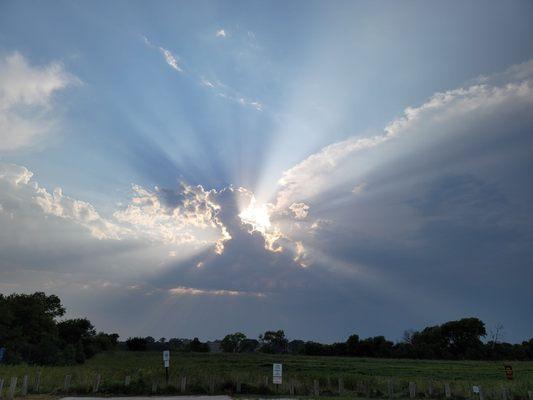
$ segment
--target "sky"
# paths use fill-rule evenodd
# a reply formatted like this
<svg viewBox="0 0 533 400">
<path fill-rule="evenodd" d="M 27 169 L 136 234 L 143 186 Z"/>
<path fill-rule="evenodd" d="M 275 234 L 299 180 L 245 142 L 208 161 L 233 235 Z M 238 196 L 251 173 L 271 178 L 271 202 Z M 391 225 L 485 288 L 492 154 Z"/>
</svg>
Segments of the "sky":
<svg viewBox="0 0 533 400">
<path fill-rule="evenodd" d="M 238 330 L 254 338 L 266 330 L 284 329 L 287 337 L 326 342 L 343 341 L 352 333 L 400 340 L 404 331 L 471 316 L 482 318 L 489 330 L 502 323 L 505 341 L 519 342 L 533 336 L 533 184 L 533 3 L 529 1 L 479 1 L 457 2 L 417 1 L 151 1 L 1 1 L 0 6 L 0 294 L 42 292 L 59 295 L 70 317 L 88 317 L 99 330 L 132 336 L 220 338 Z"/>
</svg>

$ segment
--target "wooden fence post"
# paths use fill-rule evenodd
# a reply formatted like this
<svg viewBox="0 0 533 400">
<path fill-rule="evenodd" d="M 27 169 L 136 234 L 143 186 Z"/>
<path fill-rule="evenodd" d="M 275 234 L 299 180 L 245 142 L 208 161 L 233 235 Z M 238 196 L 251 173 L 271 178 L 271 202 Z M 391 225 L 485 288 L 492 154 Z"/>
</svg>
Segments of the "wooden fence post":
<svg viewBox="0 0 533 400">
<path fill-rule="evenodd" d="M 315 379 L 313 382 L 313 393 L 315 397 L 319 397 L 320 396 L 319 381 Z"/>
<path fill-rule="evenodd" d="M 34 391 L 35 393 L 39 393 L 41 380 L 41 371 L 38 371 L 36 374 L 35 378 L 34 387 Z"/>
<path fill-rule="evenodd" d="M 215 390 L 215 380 L 213 376 L 210 376 L 209 381 L 209 390 L 210 394 L 214 394 Z"/>
<path fill-rule="evenodd" d="M 267 386 L 268 388 L 269 384 L 269 377 L 267 376 L 263 377 L 265 378 L 265 386 Z"/>
<path fill-rule="evenodd" d="M 100 374 L 96 374 L 93 386 L 93 393 L 97 393 L 99 389 L 101 381 L 101 376 Z"/>
<path fill-rule="evenodd" d="M 502 400 L 507 400 L 508 396 L 507 395 L 507 389 L 504 387 L 502 387 L 501 390 L 501 396 Z"/>
<path fill-rule="evenodd" d="M 27 374 L 23 376 L 23 379 L 21 391 L 22 396 L 26 396 L 28 392 L 28 385 L 29 377 Z"/>
<path fill-rule="evenodd" d="M 295 392 L 295 383 L 293 379 L 291 379 L 289 383 L 289 390 L 290 396 L 294 396 Z"/>
<path fill-rule="evenodd" d="M 0 399 L 4 398 L 3 397 L 3 393 L 4 379 L 2 378 L 0 378 Z"/>
<path fill-rule="evenodd" d="M 13 400 L 13 397 L 14 399 L 17 383 L 17 377 L 12 377 L 10 383 L 10 385 L 8 393 L 8 400 Z"/>
<path fill-rule="evenodd" d="M 528 400 L 533 400 L 533 391 L 529 391 L 527 392 L 528 394 Z"/>
<path fill-rule="evenodd" d="M 433 397 L 433 382 L 430 380 L 428 383 L 428 397 L 431 398 Z"/>
<path fill-rule="evenodd" d="M 158 383 L 155 379 L 152 383 L 152 393 L 157 393 L 158 385 Z"/>
<path fill-rule="evenodd" d="M 388 393 L 389 399 L 393 399 L 394 395 L 394 389 L 392 380 L 388 380 Z"/>
<path fill-rule="evenodd" d="M 67 374 L 64 379 L 64 391 L 67 392 L 69 391 L 71 380 L 71 375 Z"/>
<path fill-rule="evenodd" d="M 414 382 L 409 382 L 409 396 L 412 400 L 413 399 L 416 397 L 416 383 Z"/>
<path fill-rule="evenodd" d="M 131 376 L 127 375 L 126 377 L 125 375 L 124 385 L 125 387 L 129 387 L 131 382 Z"/>
<path fill-rule="evenodd" d="M 187 382 L 187 378 L 186 376 L 182 376 L 181 378 L 180 387 L 180 391 L 181 393 L 185 393 L 186 391 Z"/>
<path fill-rule="evenodd" d="M 445 384 L 444 382 L 445 397 L 447 398 L 451 398 L 452 394 L 450 385 L 447 381 Z"/>
<path fill-rule="evenodd" d="M 338 378 L 338 391 L 339 395 L 342 395 L 344 392 L 344 383 L 342 378 Z"/>
<path fill-rule="evenodd" d="M 482 386 L 479 386 L 479 400 L 484 400 L 484 392 Z"/>
</svg>

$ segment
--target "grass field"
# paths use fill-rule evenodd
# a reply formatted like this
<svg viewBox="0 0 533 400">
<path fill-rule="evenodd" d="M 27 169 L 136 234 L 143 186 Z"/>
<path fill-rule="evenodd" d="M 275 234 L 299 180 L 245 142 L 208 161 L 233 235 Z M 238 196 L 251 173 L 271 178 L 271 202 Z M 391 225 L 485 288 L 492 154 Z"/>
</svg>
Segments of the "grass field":
<svg viewBox="0 0 533 400">
<path fill-rule="evenodd" d="M 533 390 L 533 362 L 510 362 L 514 370 L 514 381 L 506 381 L 503 362 L 477 361 L 436 361 L 297 356 L 288 355 L 172 353 L 171 357 L 169 386 L 163 385 L 165 377 L 161 353 L 110 352 L 97 355 L 83 365 L 66 367 L 0 366 L 0 378 L 4 378 L 4 393 L 11 377 L 17 376 L 20 382 L 24 375 L 29 375 L 29 388 L 31 393 L 37 371 L 41 372 L 40 393 L 63 393 L 65 375 L 72 375 L 69 393 L 86 394 L 91 393 L 95 376 L 101 374 L 101 383 L 99 391 L 105 394 L 151 394 L 157 382 L 156 392 L 169 394 L 178 392 L 180 377 L 187 376 L 187 393 L 208 393 L 212 390 L 217 393 L 231 393 L 235 391 L 237 382 L 242 382 L 242 392 L 252 394 L 283 394 L 289 392 L 289 381 L 295 382 L 296 394 L 301 396 L 313 393 L 313 381 L 318 380 L 321 394 L 334 396 L 338 390 L 338 378 L 342 379 L 347 396 L 389 398 L 388 386 L 390 380 L 394 388 L 394 397 L 408 397 L 408 382 L 416 382 L 418 398 L 428 397 L 428 383 L 432 382 L 435 398 L 444 397 L 444 382 L 450 383 L 455 398 L 479 398 L 471 393 L 472 384 L 482 386 L 485 398 L 502 400 L 502 386 L 508 389 L 508 398 L 527 398 L 528 391 Z M 273 361 L 283 363 L 284 385 L 280 388 L 265 384 L 265 379 L 271 377 Z M 131 375 L 131 386 L 124 388 L 124 378 Z"/>
</svg>

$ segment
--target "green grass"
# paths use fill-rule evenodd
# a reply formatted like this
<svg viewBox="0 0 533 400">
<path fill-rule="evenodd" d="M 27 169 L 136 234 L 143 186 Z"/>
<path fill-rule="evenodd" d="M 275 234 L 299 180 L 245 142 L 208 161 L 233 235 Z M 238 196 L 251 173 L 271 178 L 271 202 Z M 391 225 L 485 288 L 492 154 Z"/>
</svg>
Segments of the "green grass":
<svg viewBox="0 0 533 400">
<path fill-rule="evenodd" d="M 25 374 L 30 375 L 30 390 L 37 371 L 41 371 L 41 393 L 62 393 L 65 374 L 72 374 L 71 393 L 90 394 L 95 375 L 100 373 L 102 380 L 100 391 L 107 394 L 151 394 L 153 382 L 158 382 L 158 393 L 177 393 L 178 381 L 181 376 L 187 376 L 187 393 L 209 393 L 211 378 L 215 382 L 214 386 L 217 393 L 232 393 L 235 389 L 235 382 L 242 382 L 244 392 L 252 394 L 276 394 L 273 385 L 265 386 L 265 377 L 271 377 L 273 361 L 283 363 L 284 386 L 278 389 L 278 394 L 288 393 L 288 381 L 295 380 L 297 395 L 312 394 L 313 380 L 319 380 L 321 393 L 325 395 L 335 395 L 338 378 L 342 378 L 348 396 L 369 396 L 377 398 L 388 398 L 388 381 L 393 382 L 396 397 L 407 397 L 409 381 L 416 382 L 419 398 L 427 397 L 427 385 L 431 380 L 437 397 L 443 397 L 443 382 L 449 382 L 455 397 L 476 399 L 471 394 L 471 385 L 482 385 L 486 397 L 501 400 L 501 386 L 509 388 L 511 395 L 520 398 L 527 398 L 527 391 L 533 390 L 533 362 L 512 362 L 515 378 L 511 383 L 505 379 L 503 362 L 477 361 L 438 361 L 296 356 L 286 355 L 173 353 L 171 357 L 170 376 L 170 386 L 164 387 L 164 372 L 161 353 L 110 352 L 97 355 L 83 365 L 66 367 L 38 367 L 22 365 L 12 366 L 0 366 L 0 378 L 4 378 L 4 394 L 11 376 L 18 376 L 20 381 Z M 129 389 L 124 389 L 124 377 L 130 374 L 132 383 Z"/>
</svg>

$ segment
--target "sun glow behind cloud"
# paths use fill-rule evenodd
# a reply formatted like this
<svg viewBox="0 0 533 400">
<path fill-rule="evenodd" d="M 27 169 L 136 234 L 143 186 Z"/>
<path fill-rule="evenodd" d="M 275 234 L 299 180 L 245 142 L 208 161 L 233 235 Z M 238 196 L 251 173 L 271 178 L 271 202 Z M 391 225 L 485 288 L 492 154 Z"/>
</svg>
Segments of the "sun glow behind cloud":
<svg viewBox="0 0 533 400">
<path fill-rule="evenodd" d="M 266 204 L 258 204 L 253 194 L 247 207 L 243 209 L 239 215 L 240 218 L 243 223 L 249 224 L 252 226 L 253 230 L 258 231 L 264 234 L 271 228 L 270 213 L 268 208 Z"/>
</svg>

